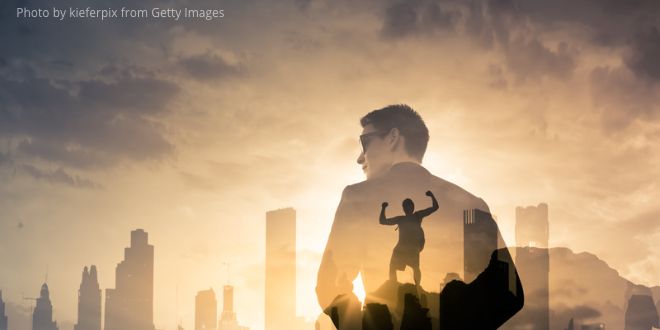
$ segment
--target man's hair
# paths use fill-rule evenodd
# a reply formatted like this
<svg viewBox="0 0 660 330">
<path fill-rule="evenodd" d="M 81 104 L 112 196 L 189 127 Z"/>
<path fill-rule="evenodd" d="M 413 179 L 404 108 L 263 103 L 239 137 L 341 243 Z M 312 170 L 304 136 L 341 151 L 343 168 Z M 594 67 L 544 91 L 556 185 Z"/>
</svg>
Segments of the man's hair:
<svg viewBox="0 0 660 330">
<path fill-rule="evenodd" d="M 363 128 L 371 123 L 378 131 L 389 132 L 392 128 L 397 128 L 401 135 L 405 137 L 405 150 L 411 156 L 416 158 L 421 161 L 427 148 L 429 137 L 428 129 L 420 115 L 408 105 L 402 104 L 390 105 L 381 109 L 371 111 L 359 120 Z"/>
</svg>

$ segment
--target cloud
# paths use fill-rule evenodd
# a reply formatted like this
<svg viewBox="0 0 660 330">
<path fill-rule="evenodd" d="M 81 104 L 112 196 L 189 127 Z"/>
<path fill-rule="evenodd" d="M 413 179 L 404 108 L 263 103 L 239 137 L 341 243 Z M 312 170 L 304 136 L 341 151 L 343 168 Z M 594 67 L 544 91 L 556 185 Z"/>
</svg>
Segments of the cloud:
<svg viewBox="0 0 660 330">
<path fill-rule="evenodd" d="M 415 36 L 426 36 L 432 38 L 439 38 L 437 31 L 449 32 L 472 39 L 476 44 L 504 55 L 503 65 L 521 81 L 547 76 L 558 78 L 566 78 L 572 73 L 576 66 L 577 51 L 564 40 L 555 47 L 547 46 L 541 33 L 533 29 L 533 22 L 528 21 L 526 13 L 521 10 L 519 4 L 514 1 L 484 1 L 468 3 L 464 2 L 415 0 L 397 2 L 385 7 L 381 34 L 390 39 L 398 39 Z"/>
<path fill-rule="evenodd" d="M 59 168 L 53 171 L 43 170 L 28 164 L 20 164 L 18 168 L 32 177 L 38 180 L 42 180 L 49 183 L 62 184 L 77 188 L 94 189 L 102 189 L 103 186 L 91 180 L 74 175 L 69 174 L 61 168 Z"/>
<path fill-rule="evenodd" d="M 411 1 L 403 1 L 395 2 L 385 9 L 381 33 L 384 38 L 395 39 L 411 36 L 420 33 L 428 34 L 436 31 L 449 30 L 453 29 L 460 14 L 445 9 L 436 2 L 432 2 L 420 0 L 415 0 Z"/>
<path fill-rule="evenodd" d="M 18 152 L 28 157 L 32 157 L 61 164 L 80 169 L 100 168 L 105 167 L 113 162 L 112 158 L 101 152 L 96 152 L 92 150 L 73 145 L 68 146 L 62 143 L 52 142 L 48 140 L 35 138 L 21 140 L 16 148 Z"/>
<path fill-rule="evenodd" d="M 564 0 L 554 1 L 487 0 L 468 2 L 449 0 L 409 0 L 411 1 L 374 2 L 382 6 L 382 19 L 381 35 L 389 39 L 399 39 L 415 37 L 427 37 L 432 40 L 444 37 L 437 31 L 449 32 L 461 37 L 468 37 L 478 45 L 504 55 L 503 63 L 521 82 L 530 77 L 536 78 L 546 76 L 565 80 L 576 68 L 580 58 L 579 48 L 610 48 L 615 56 L 621 56 L 626 65 L 636 77 L 656 81 L 660 80 L 660 65 L 655 59 L 660 57 L 660 3 L 652 0 L 643 0 L 632 2 L 613 0 L 602 1 L 590 0 L 577 2 Z M 619 49 L 624 49 L 625 55 L 620 54 Z"/>
<path fill-rule="evenodd" d="M 626 128 L 635 120 L 656 120 L 659 109 L 660 93 L 660 85 L 636 78 L 634 73 L 624 67 L 615 67 L 601 66 L 593 69 L 590 76 L 592 98 L 595 107 L 601 114 L 603 127 L 606 132 L 617 132 Z"/>
<path fill-rule="evenodd" d="M 524 81 L 529 77 L 540 77 L 544 75 L 554 76 L 558 78 L 567 78 L 572 73 L 576 66 L 575 54 L 566 43 L 560 43 L 555 51 L 548 48 L 538 39 L 533 39 L 528 41 L 520 40 L 515 40 L 508 45 L 505 52 L 506 64 L 515 76 Z"/>
<path fill-rule="evenodd" d="M 184 74 L 196 80 L 206 81 L 211 80 L 234 76 L 242 74 L 243 70 L 239 65 L 233 64 L 226 60 L 222 57 L 214 54 L 207 53 L 180 58 L 177 64 Z"/>
<path fill-rule="evenodd" d="M 660 81 L 660 61 L 657 60 L 660 58 L 660 32 L 655 25 L 640 32 L 636 33 L 632 39 L 631 45 L 628 53 L 625 59 L 625 63 L 630 70 L 638 76 L 649 80 L 656 83 Z"/>
<path fill-rule="evenodd" d="M 21 139 L 17 149 L 25 155 L 52 161 L 61 165 L 79 168 L 89 168 L 114 164 L 124 160 L 140 161 L 161 158 L 173 152 L 173 145 L 167 140 L 165 128 L 156 120 L 166 112 L 168 104 L 180 89 L 175 83 L 144 74 L 126 67 L 119 71 L 103 70 L 86 79 L 54 80 L 38 76 L 39 65 L 16 62 L 11 70 L 7 70 L 0 85 L 0 101 L 4 105 L 0 110 L 0 135 L 7 139 Z"/>
</svg>

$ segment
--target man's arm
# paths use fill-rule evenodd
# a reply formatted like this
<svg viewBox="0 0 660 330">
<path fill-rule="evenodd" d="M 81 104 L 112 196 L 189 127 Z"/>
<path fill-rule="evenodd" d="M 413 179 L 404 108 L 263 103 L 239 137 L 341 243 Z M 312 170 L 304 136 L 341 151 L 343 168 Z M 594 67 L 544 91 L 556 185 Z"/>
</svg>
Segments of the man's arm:
<svg viewBox="0 0 660 330">
<path fill-rule="evenodd" d="M 431 191 L 427 191 L 426 194 L 428 196 L 432 199 L 432 206 L 426 209 L 416 212 L 416 216 L 417 215 L 423 218 L 428 216 L 433 213 L 439 209 L 439 205 L 437 200 L 434 195 Z"/>
<path fill-rule="evenodd" d="M 388 203 L 387 202 L 383 202 L 381 212 L 380 211 L 379 223 L 383 225 L 395 225 L 399 222 L 397 221 L 398 217 L 390 218 L 391 219 L 386 218 L 385 214 L 385 210 L 388 205 Z"/>
<path fill-rule="evenodd" d="M 359 217 L 357 207 L 349 186 L 345 188 L 338 206 L 319 269 L 317 279 L 316 293 L 320 307 L 324 310 L 340 295 L 352 292 L 352 282 L 357 276 L 361 266 L 361 260 L 364 250 L 363 241 L 359 236 L 363 231 L 361 227 L 362 221 Z"/>
</svg>

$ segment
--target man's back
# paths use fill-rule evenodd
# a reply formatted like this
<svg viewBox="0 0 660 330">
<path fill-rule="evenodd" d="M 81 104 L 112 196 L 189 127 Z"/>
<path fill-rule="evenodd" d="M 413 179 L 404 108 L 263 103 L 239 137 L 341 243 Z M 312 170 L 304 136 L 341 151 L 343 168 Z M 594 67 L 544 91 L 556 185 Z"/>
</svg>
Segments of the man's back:
<svg viewBox="0 0 660 330">
<path fill-rule="evenodd" d="M 367 293 L 374 291 L 388 279 L 389 258 L 398 238 L 392 227 L 380 225 L 378 221 L 380 206 L 383 201 L 397 202 L 409 197 L 419 205 L 425 205 L 429 199 L 423 194 L 429 190 L 435 193 L 440 206 L 439 210 L 424 219 L 422 226 L 425 233 L 426 243 L 420 257 L 420 264 L 423 275 L 422 286 L 425 290 L 438 292 L 442 281 L 448 273 L 463 274 L 464 265 L 463 254 L 463 211 L 476 208 L 488 212 L 488 207 L 483 201 L 455 185 L 432 175 L 421 166 L 413 163 L 400 163 L 395 165 L 383 176 L 346 187 L 336 214 L 332 230 L 326 248 L 326 253 L 319 272 L 319 300 L 329 302 L 334 298 L 333 292 L 323 292 L 322 278 L 330 278 L 328 271 L 336 272 L 336 277 L 352 279 L 361 271 Z"/>
</svg>

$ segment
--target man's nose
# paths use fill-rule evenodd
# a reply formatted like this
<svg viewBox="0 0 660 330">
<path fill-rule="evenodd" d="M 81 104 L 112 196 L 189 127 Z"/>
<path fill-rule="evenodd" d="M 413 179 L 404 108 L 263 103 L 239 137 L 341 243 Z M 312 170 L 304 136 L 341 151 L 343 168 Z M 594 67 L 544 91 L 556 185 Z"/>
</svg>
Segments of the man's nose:
<svg viewBox="0 0 660 330">
<path fill-rule="evenodd" d="M 361 165 L 365 162 L 364 152 L 361 151 L 358 158 L 357 159 L 357 163 Z"/>
</svg>

